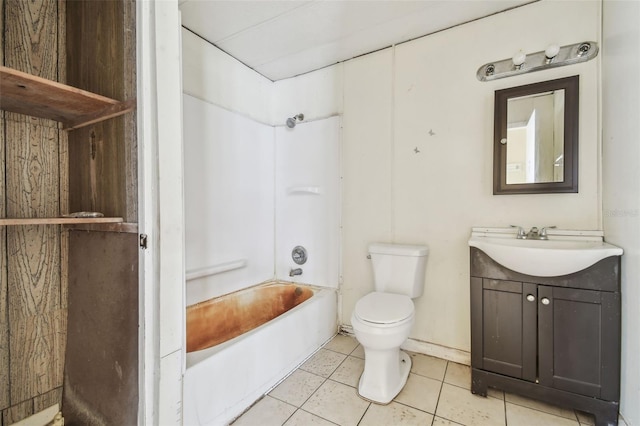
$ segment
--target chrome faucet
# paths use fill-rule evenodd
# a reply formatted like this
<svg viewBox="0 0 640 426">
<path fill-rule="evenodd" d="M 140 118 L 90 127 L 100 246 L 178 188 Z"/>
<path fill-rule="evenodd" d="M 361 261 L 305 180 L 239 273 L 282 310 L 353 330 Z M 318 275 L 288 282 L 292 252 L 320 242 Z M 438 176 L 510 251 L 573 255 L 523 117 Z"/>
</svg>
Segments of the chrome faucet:
<svg viewBox="0 0 640 426">
<path fill-rule="evenodd" d="M 527 239 L 540 239 L 540 236 L 539 231 L 537 227 L 532 227 L 529 231 L 526 236 Z"/>
<path fill-rule="evenodd" d="M 513 227 L 518 228 L 518 231 L 516 237 L 518 239 L 546 240 L 548 240 L 547 230 L 549 229 L 556 228 L 556 226 L 550 226 L 544 227 L 540 230 L 536 227 L 531 228 L 527 234 L 522 227 L 514 225 L 510 225 Z"/>
<path fill-rule="evenodd" d="M 524 230 L 521 226 L 513 225 L 509 225 L 512 227 L 517 228 L 517 233 L 516 238 L 519 239 L 526 239 L 527 237 L 527 235 Z"/>
<path fill-rule="evenodd" d="M 291 269 L 289 275 L 291 277 L 299 275 L 302 275 L 302 269 L 300 268 L 294 268 L 296 269 Z"/>
<path fill-rule="evenodd" d="M 547 230 L 551 228 L 556 228 L 556 226 L 546 226 L 548 227 L 544 227 L 540 230 L 539 231 L 537 227 L 532 227 L 531 229 L 527 235 L 526 239 L 543 240 L 548 240 Z"/>
<path fill-rule="evenodd" d="M 543 240 L 548 240 L 547 230 L 550 229 L 556 228 L 556 226 L 546 226 L 548 227 L 543 227 L 540 231 L 538 238 L 538 239 Z"/>
</svg>

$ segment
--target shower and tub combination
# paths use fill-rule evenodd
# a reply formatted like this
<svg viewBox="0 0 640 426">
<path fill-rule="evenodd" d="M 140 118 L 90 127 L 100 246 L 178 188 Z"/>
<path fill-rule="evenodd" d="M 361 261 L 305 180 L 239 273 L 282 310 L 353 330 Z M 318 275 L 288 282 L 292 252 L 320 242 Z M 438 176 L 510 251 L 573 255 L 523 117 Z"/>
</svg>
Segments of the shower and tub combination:
<svg viewBox="0 0 640 426">
<path fill-rule="evenodd" d="M 186 257 L 187 271 L 186 295 L 187 337 L 186 368 L 183 383 L 183 425 L 226 425 L 293 371 L 337 333 L 337 290 L 339 273 L 339 153 L 340 117 L 304 121 L 304 114 L 297 114 L 279 125 L 267 125 L 185 94 L 184 101 Z M 305 264 L 296 262 L 301 256 L 299 246 L 303 246 L 310 256 Z"/>
<path fill-rule="evenodd" d="M 199 351 L 218 345 L 255 329 L 290 310 L 312 297 L 314 292 L 311 288 L 292 284 L 275 282 L 216 298 L 187 307 L 186 321 L 187 339 L 187 353 Z"/>
<path fill-rule="evenodd" d="M 284 282 L 269 282 L 187 307 L 187 348 L 183 403 L 183 423 L 187 425 L 213 425 L 226 424 L 240 414 L 250 405 L 270 389 L 334 335 L 336 331 L 337 303 L 335 290 Z"/>
</svg>

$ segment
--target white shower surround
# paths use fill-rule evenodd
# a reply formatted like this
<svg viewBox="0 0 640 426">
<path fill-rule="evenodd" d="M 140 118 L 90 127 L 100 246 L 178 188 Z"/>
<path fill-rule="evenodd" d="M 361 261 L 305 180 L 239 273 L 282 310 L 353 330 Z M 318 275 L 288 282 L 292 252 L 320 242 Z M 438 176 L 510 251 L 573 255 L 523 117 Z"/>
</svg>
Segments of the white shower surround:
<svg viewBox="0 0 640 426">
<path fill-rule="evenodd" d="M 274 248 L 275 244 L 274 221 L 275 209 L 274 186 L 274 167 L 275 145 L 273 128 L 188 95 L 183 95 L 184 120 L 185 222 L 186 271 L 188 276 L 191 271 L 240 260 L 246 260 L 246 267 L 189 281 L 186 290 L 186 304 L 190 305 L 274 278 Z"/>
<path fill-rule="evenodd" d="M 239 414 L 294 369 L 337 332 L 337 294 L 340 252 L 339 229 L 340 197 L 339 154 L 340 118 L 336 117 L 298 124 L 295 129 L 270 126 L 185 94 L 184 99 L 184 124 L 186 261 L 187 277 L 194 276 L 193 272 L 209 268 L 219 273 L 191 279 L 186 283 L 186 300 L 189 305 L 274 279 L 324 286 L 308 301 L 253 331 L 206 351 L 206 356 L 188 354 L 183 386 L 183 424 L 204 425 L 225 424 Z M 291 250 L 298 245 L 306 246 L 309 258 L 305 265 L 296 265 L 291 258 Z M 302 267 L 303 275 L 289 277 L 290 268 Z"/>
<path fill-rule="evenodd" d="M 188 95 L 184 95 L 186 272 L 232 263 L 247 264 L 234 270 L 187 281 L 186 300 L 189 305 L 275 278 L 309 284 L 334 288 L 338 287 L 340 249 L 339 234 L 339 211 L 340 193 L 339 154 L 340 118 L 336 117 L 298 124 L 295 129 L 269 126 Z M 298 245 L 306 246 L 309 256 L 308 263 L 298 266 L 291 260 L 291 250 Z M 302 276 L 289 277 L 290 268 L 302 267 Z"/>
<path fill-rule="evenodd" d="M 331 117 L 323 120 L 298 123 L 294 130 L 283 126 L 276 127 L 275 196 L 275 221 L 276 248 L 275 253 L 276 275 L 279 279 L 337 288 L 339 272 L 340 246 L 339 234 L 340 190 L 339 158 L 340 154 L 339 142 L 340 117 Z M 292 262 L 291 254 L 292 248 L 300 245 L 306 248 L 309 260 L 303 265 L 297 265 Z M 289 274 L 290 268 L 302 268 L 303 274 L 290 279 Z"/>
</svg>

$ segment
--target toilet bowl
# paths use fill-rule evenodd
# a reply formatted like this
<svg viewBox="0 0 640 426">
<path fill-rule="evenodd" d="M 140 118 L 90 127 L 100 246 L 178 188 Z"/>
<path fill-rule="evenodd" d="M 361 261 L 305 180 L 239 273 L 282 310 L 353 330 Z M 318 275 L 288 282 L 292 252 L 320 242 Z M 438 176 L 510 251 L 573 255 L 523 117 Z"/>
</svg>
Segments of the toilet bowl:
<svg viewBox="0 0 640 426">
<path fill-rule="evenodd" d="M 424 286 L 426 261 L 428 253 L 428 247 L 420 245 L 405 245 L 385 243 L 371 243 L 368 248 L 374 276 L 374 290 L 357 301 L 351 317 L 351 322 L 356 338 L 364 348 L 365 356 L 365 367 L 359 382 L 358 391 L 360 396 L 375 403 L 388 404 L 400 392 L 406 383 L 411 367 L 411 358 L 399 348 L 408 339 L 414 320 L 414 305 L 412 299 L 422 296 Z"/>
<path fill-rule="evenodd" d="M 402 389 L 406 383 L 411 367 L 411 360 L 407 353 L 401 351 L 400 347 L 409 336 L 414 320 L 414 306 L 412 300 L 407 296 L 398 294 L 379 292 L 374 292 L 365 296 L 358 301 L 351 318 L 351 322 L 357 339 L 364 348 L 365 356 L 365 366 L 359 382 L 358 392 L 361 397 L 371 401 L 383 404 L 389 403 Z"/>
</svg>

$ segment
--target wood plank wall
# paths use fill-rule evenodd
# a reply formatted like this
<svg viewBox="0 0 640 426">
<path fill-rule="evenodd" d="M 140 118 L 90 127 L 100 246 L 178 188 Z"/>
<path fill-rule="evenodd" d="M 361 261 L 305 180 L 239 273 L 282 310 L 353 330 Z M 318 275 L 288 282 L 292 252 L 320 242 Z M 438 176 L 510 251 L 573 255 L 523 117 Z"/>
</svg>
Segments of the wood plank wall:
<svg viewBox="0 0 640 426">
<path fill-rule="evenodd" d="M 122 101 L 136 97 L 135 48 L 135 2 L 131 0 L 95 0 L 67 2 L 67 81 L 70 85 Z M 120 117 L 75 130 L 69 134 L 69 161 L 73 166 L 69 177 L 70 199 L 70 211 L 99 211 L 108 216 L 124 217 L 125 222 L 137 223 L 137 170 L 136 117 L 134 112 Z"/>
<path fill-rule="evenodd" d="M 6 227 L 0 227 L 0 425 L 3 423 L 2 418 L 2 410 L 10 406 L 9 379 L 9 337 L 7 297 L 7 271 L 6 262 L 7 258 L 6 241 Z M 4 179 L 5 177 L 5 153 L 4 130 L 5 126 L 4 115 L 4 111 L 0 111 L 0 216 L 6 217 L 6 195 Z M 0 0 L 0 46 L 4 46 L 4 0 Z M 3 48 L 0 48 L 0 63 L 4 63 L 4 53 Z"/>
<path fill-rule="evenodd" d="M 61 401 L 66 331 L 66 282 L 62 277 L 61 260 L 64 244 L 59 226 L 14 226 L 0 230 L 0 247 L 2 251 L 0 263 L 0 396 L 1 424 L 5 426 Z M 4 112 L 1 124 L 0 148 L 1 202 L 0 214 L 7 217 L 35 217 L 58 216 L 66 207 L 66 190 L 61 191 L 60 186 L 67 171 L 63 169 L 66 139 L 58 124 L 52 121 Z M 2 45 L 2 63 L 9 67 L 54 80 L 64 81 L 65 68 L 64 57 L 64 4 L 53 0 L 0 0 Z"/>
<path fill-rule="evenodd" d="M 69 235 L 68 280 L 69 284 L 67 346 L 63 395 L 63 414 L 67 425 L 128 425 L 136 423 L 138 410 L 138 239 L 136 226 L 129 226 L 113 233 L 106 227 L 92 227 L 90 231 L 71 231 Z M 66 6 L 67 68 L 67 84 L 120 100 L 128 100 L 136 97 L 135 0 L 93 0 L 89 1 L 67 1 Z M 130 223 L 137 223 L 137 171 L 136 114 L 131 113 L 69 132 L 69 203 L 71 211 L 99 211 L 108 216 L 120 216 Z"/>
<path fill-rule="evenodd" d="M 70 265 L 68 339 L 63 396 L 63 413 L 66 426 L 136 425 L 138 409 L 138 249 L 138 236 L 134 233 L 70 231 L 69 267 Z"/>
<path fill-rule="evenodd" d="M 60 125 L 52 121 L 0 111 L 0 217 L 44 217 L 85 210 L 101 211 L 107 215 L 124 217 L 126 222 L 137 223 L 137 166 L 136 115 L 132 114 L 69 133 L 60 130 Z M 83 271 L 68 269 L 69 232 L 56 225 L 0 227 L 0 426 L 6 426 L 61 401 L 67 336 L 68 282 L 71 278 L 89 288 L 111 278 L 103 275 L 87 280 L 78 276 Z M 60 0 L 0 0 L 0 64 L 121 100 L 132 99 L 136 94 L 135 57 L 135 0 L 64 1 Z M 118 377 L 127 392 L 114 391 L 110 407 L 115 413 L 122 405 L 122 394 L 129 401 L 137 399 L 137 343 L 137 326 L 133 323 L 121 332 L 130 344 L 121 346 L 119 355 L 127 359 Z M 86 258 L 87 266 L 129 253 L 125 262 L 131 272 L 137 263 L 136 225 L 127 227 L 135 233 L 126 238 L 116 233 L 105 233 L 106 246 L 112 249 L 94 258 Z M 123 313 L 118 306 L 132 319 L 137 318 L 137 274 L 133 273 L 127 281 L 129 288 L 127 303 L 114 303 L 109 315 L 100 317 L 96 324 L 105 323 Z M 136 418 L 137 406 L 134 402 L 133 407 L 117 414 L 129 421 Z M 79 351 L 88 343 L 77 333 L 70 352 Z M 91 400 L 89 409 L 99 415 L 103 402 Z M 75 243 L 76 253 L 85 250 Z M 99 392 L 100 384 L 91 379 Z"/>
</svg>

